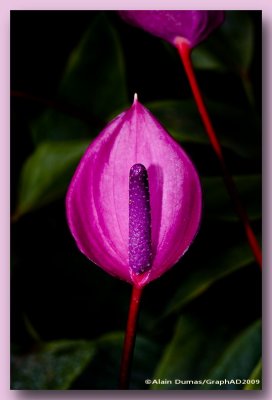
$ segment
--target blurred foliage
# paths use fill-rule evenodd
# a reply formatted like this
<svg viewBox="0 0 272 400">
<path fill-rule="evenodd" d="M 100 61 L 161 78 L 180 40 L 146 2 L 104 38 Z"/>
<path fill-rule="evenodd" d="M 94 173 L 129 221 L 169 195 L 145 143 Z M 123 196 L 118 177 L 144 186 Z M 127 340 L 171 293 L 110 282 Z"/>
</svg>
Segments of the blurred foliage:
<svg viewBox="0 0 272 400">
<path fill-rule="evenodd" d="M 253 158 L 259 156 L 258 148 L 256 148 L 256 142 L 261 138 L 256 138 L 255 134 L 258 129 L 259 120 L 256 115 L 248 110 L 244 110 L 225 103 L 207 101 L 207 106 L 220 141 L 223 147 L 231 150 L 239 156 L 247 158 Z M 203 135 L 203 127 L 194 101 L 190 99 L 182 101 L 163 101 L 148 103 L 147 106 L 167 128 L 174 138 L 182 144 L 187 143 L 204 144 L 209 145 L 209 140 L 207 135 Z M 247 140 L 247 146 L 243 145 Z"/>
<path fill-rule="evenodd" d="M 204 177 L 202 180 L 204 201 L 205 215 L 210 218 L 226 220 L 231 221 L 238 220 L 238 216 L 234 211 L 227 193 L 225 189 L 223 179 L 220 177 Z M 240 196 L 251 220 L 257 220 L 261 218 L 261 211 L 260 207 L 261 201 L 261 175 L 249 175 L 233 176 L 234 181 L 238 188 Z"/>
<path fill-rule="evenodd" d="M 118 382 L 119 374 L 120 362 L 124 337 L 124 333 L 114 332 L 105 335 L 99 338 L 96 343 L 96 355 L 94 359 L 81 377 L 74 382 L 73 389 L 84 387 L 86 389 L 111 389 L 116 387 L 116 382 Z M 132 380 L 131 389 L 145 389 L 145 378 L 148 376 L 152 376 L 154 372 L 154 367 L 158 362 L 161 355 L 161 346 L 146 338 L 138 335 L 136 340 L 135 349 L 135 356 L 133 360 L 132 373 Z"/>
<path fill-rule="evenodd" d="M 249 76 L 254 50 L 254 27 L 251 16 L 245 12 L 236 11 L 226 12 L 226 19 L 217 35 L 213 35 L 193 52 L 192 56 L 193 62 L 196 68 L 203 69 L 220 71 L 224 72 L 231 71 L 239 76 L 245 89 L 249 101 L 254 105 L 254 95 L 252 89 L 252 85 Z"/>
<path fill-rule="evenodd" d="M 144 292 L 132 371 L 131 389 L 190 389 L 218 390 L 217 385 L 146 385 L 144 379 L 261 379 L 261 275 L 246 241 L 243 230 L 231 204 L 220 174 L 220 170 L 202 126 L 176 51 L 156 38 L 126 24 L 113 12 L 32 13 L 11 12 L 11 82 L 13 90 L 32 95 L 31 102 L 27 96 L 14 97 L 11 104 L 12 198 L 13 221 L 12 230 L 11 317 L 12 363 L 11 388 L 16 389 L 116 389 L 130 290 L 128 285 L 109 276 L 88 261 L 77 249 L 65 221 L 64 196 L 76 166 L 87 146 L 111 118 L 129 105 L 134 92 L 138 92 L 140 99 L 157 117 L 188 153 L 196 165 L 201 176 L 204 200 L 202 225 L 193 245 L 178 264 L 164 276 L 149 285 Z M 260 111 L 261 61 L 260 57 L 261 29 L 261 12 L 229 11 L 223 26 L 193 51 L 193 60 L 205 99 L 224 151 L 226 159 L 255 230 L 261 236 L 261 146 Z M 259 390 L 261 386 L 248 382 L 243 385 L 223 385 L 220 390 Z"/>
<path fill-rule="evenodd" d="M 211 35 L 208 39 L 196 48 L 193 52 L 193 62 L 196 67 L 202 69 L 213 69 L 223 71 L 231 70 L 238 73 L 249 70 L 253 56 L 254 36 L 254 29 L 251 16 L 247 12 L 234 11 L 226 12 L 226 19 L 220 29 L 215 35 Z"/>
<path fill-rule="evenodd" d="M 95 348 L 94 344 L 82 341 L 58 341 L 54 342 L 49 342 L 32 351 L 30 354 L 17 355 L 12 358 L 11 363 L 12 370 L 14 370 L 13 379 L 13 389 L 49 390 L 61 390 L 68 389 L 72 383 L 82 372 L 93 357 Z"/>
<path fill-rule="evenodd" d="M 154 377 L 166 377 L 174 382 L 177 378 L 183 380 L 200 380 L 209 379 L 213 380 L 238 379 L 242 380 L 251 376 L 251 372 L 259 361 L 261 350 L 261 338 L 260 321 L 256 322 L 233 338 L 233 327 L 227 326 L 218 318 L 213 324 L 213 329 L 211 333 L 210 325 L 207 329 L 206 320 L 200 322 L 200 317 L 196 320 L 186 316 L 182 316 L 179 320 L 176 329 L 175 334 L 172 340 L 167 346 L 160 362 L 155 372 Z M 170 384 L 161 385 L 156 383 L 152 385 L 152 389 L 180 389 L 180 385 Z M 219 390 L 218 384 L 211 384 L 207 383 L 206 385 L 194 385 L 193 389 L 198 389 Z M 243 384 L 228 384 L 224 386 L 224 390 L 234 390 L 243 388 Z M 190 384 L 182 385 L 182 389 L 190 389 Z M 205 349 L 205 357 L 203 357 L 203 349 Z"/>
<path fill-rule="evenodd" d="M 31 126 L 33 138 L 36 144 L 48 140 L 59 140 L 82 139 L 98 133 L 98 129 L 115 108 L 124 107 L 128 100 L 126 90 L 124 60 L 117 34 L 113 28 L 108 22 L 106 15 L 101 13 L 92 22 L 90 26 L 84 34 L 78 45 L 71 53 L 66 66 L 59 86 L 57 98 L 62 104 L 68 104 L 75 107 L 75 111 L 80 112 L 81 119 L 72 118 L 69 114 L 50 109 L 45 111 Z"/>
<path fill-rule="evenodd" d="M 60 141 L 56 142 L 42 142 L 33 153 L 26 161 L 22 169 L 19 191 L 18 205 L 15 217 L 16 218 L 25 213 L 35 209 L 36 207 L 40 207 L 64 195 L 72 175 L 79 160 L 89 143 L 89 141 L 75 141 L 65 142 Z"/>
<path fill-rule="evenodd" d="M 260 359 L 258 363 L 252 372 L 252 373 L 249 378 L 250 381 L 253 380 L 257 380 L 259 379 L 261 383 L 262 375 L 262 359 Z M 257 386 L 251 383 L 251 382 L 249 382 L 245 385 L 244 390 L 260 390 L 261 388 L 261 384 L 257 385 Z"/>
<path fill-rule="evenodd" d="M 218 250 L 206 256 L 204 265 L 198 262 L 195 266 L 193 262 L 190 267 L 190 271 L 183 278 L 183 283 L 174 295 L 170 300 L 166 309 L 166 313 L 164 316 L 170 313 L 177 312 L 187 303 L 198 296 L 205 291 L 218 280 L 221 279 L 236 270 L 252 264 L 254 260 L 250 247 L 245 243 L 239 245 L 223 246 Z"/>
</svg>

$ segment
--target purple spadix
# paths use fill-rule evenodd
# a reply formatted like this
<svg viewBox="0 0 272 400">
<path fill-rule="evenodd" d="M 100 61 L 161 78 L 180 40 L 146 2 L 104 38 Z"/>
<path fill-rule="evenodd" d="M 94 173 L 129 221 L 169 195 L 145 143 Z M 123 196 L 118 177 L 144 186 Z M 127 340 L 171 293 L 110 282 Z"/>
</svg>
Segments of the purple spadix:
<svg viewBox="0 0 272 400">
<path fill-rule="evenodd" d="M 107 272 L 136 286 L 141 287 L 160 276 L 175 264 L 186 251 L 196 235 L 201 217 L 202 201 L 200 182 L 194 165 L 180 146 L 167 132 L 150 112 L 138 102 L 136 95 L 133 105 L 110 122 L 87 149 L 76 170 L 69 187 L 66 199 L 67 218 L 70 229 L 81 252 Z"/>
<path fill-rule="evenodd" d="M 191 48 L 194 47 L 209 36 L 213 31 L 221 25 L 224 20 L 224 12 L 222 11 L 194 10 L 137 10 L 133 11 L 120 11 L 119 13 L 125 21 L 150 33 L 163 39 L 176 46 L 176 39 L 185 39 Z"/>
<path fill-rule="evenodd" d="M 151 244 L 151 220 L 150 199 L 147 169 L 141 164 L 135 164 L 130 168 L 129 189 L 129 266 L 135 274 L 140 274 L 149 270 L 151 266 L 152 249 Z"/>
</svg>

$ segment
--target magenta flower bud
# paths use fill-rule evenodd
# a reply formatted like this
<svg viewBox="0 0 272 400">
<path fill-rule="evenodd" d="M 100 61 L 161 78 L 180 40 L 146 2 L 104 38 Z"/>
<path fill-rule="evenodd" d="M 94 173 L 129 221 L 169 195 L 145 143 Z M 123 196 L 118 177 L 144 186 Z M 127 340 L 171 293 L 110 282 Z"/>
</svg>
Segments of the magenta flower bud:
<svg viewBox="0 0 272 400">
<path fill-rule="evenodd" d="M 176 39 L 179 38 L 186 39 L 190 47 L 192 48 L 208 37 L 210 33 L 222 24 L 224 20 L 224 11 L 209 11 L 201 10 L 197 11 L 187 10 L 159 10 L 155 11 L 145 10 L 138 10 L 136 11 L 120 11 L 119 13 L 124 20 L 129 23 L 163 39 L 176 46 Z"/>
<path fill-rule="evenodd" d="M 191 161 L 179 145 L 166 131 L 145 107 L 141 105 L 136 96 L 132 107 L 112 120 L 87 149 L 77 168 L 68 190 L 66 204 L 68 224 L 81 252 L 107 272 L 140 288 L 160 276 L 176 263 L 189 247 L 197 232 L 201 216 L 202 200 L 199 177 Z"/>
</svg>

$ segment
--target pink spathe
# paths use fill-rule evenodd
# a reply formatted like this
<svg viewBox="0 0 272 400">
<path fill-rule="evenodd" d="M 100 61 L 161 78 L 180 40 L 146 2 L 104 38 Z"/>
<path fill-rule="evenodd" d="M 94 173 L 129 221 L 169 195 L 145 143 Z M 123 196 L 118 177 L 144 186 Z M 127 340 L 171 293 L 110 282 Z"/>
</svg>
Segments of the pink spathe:
<svg viewBox="0 0 272 400">
<path fill-rule="evenodd" d="M 160 276 L 176 263 L 189 247 L 197 232 L 201 217 L 202 199 L 199 177 L 193 164 L 179 144 L 172 138 L 149 111 L 135 99 L 133 106 L 110 122 L 94 141 L 88 147 L 77 168 L 68 190 L 66 204 L 68 224 L 81 252 L 110 274 L 137 286 L 143 286 Z M 149 183 L 151 216 L 152 260 L 150 269 L 138 276 L 129 265 L 129 179 L 130 169 L 135 164 L 142 164 L 147 170 Z"/>
<path fill-rule="evenodd" d="M 175 46 L 175 40 L 178 38 L 182 38 L 187 40 L 191 49 L 209 36 L 211 32 L 220 26 L 224 20 L 224 11 L 194 10 L 136 10 L 134 11 L 120 11 L 119 13 L 122 18 L 127 22 L 167 41 Z"/>
</svg>

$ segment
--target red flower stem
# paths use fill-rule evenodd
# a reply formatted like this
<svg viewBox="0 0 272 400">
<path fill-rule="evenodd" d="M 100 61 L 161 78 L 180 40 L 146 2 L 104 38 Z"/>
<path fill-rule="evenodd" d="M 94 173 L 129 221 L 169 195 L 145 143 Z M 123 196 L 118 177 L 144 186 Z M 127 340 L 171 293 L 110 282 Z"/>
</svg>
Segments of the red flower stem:
<svg viewBox="0 0 272 400">
<path fill-rule="evenodd" d="M 134 348 L 136 333 L 136 329 L 139 311 L 140 301 L 143 289 L 135 286 L 133 286 L 127 323 L 125 337 L 123 346 L 123 350 L 120 370 L 119 385 L 119 389 L 125 390 L 129 388 L 129 383 L 132 361 Z"/>
<path fill-rule="evenodd" d="M 176 45 L 191 87 L 192 92 L 204 126 L 212 146 L 220 163 L 222 170 L 224 181 L 237 213 L 242 221 L 246 235 L 256 261 L 262 269 L 262 255 L 260 246 L 254 233 L 251 227 L 247 213 L 242 203 L 236 186 L 229 172 L 226 164 L 224 158 L 221 145 L 218 139 L 205 105 L 196 77 L 191 58 L 191 49 L 187 41 L 181 39 L 176 41 Z"/>
</svg>

